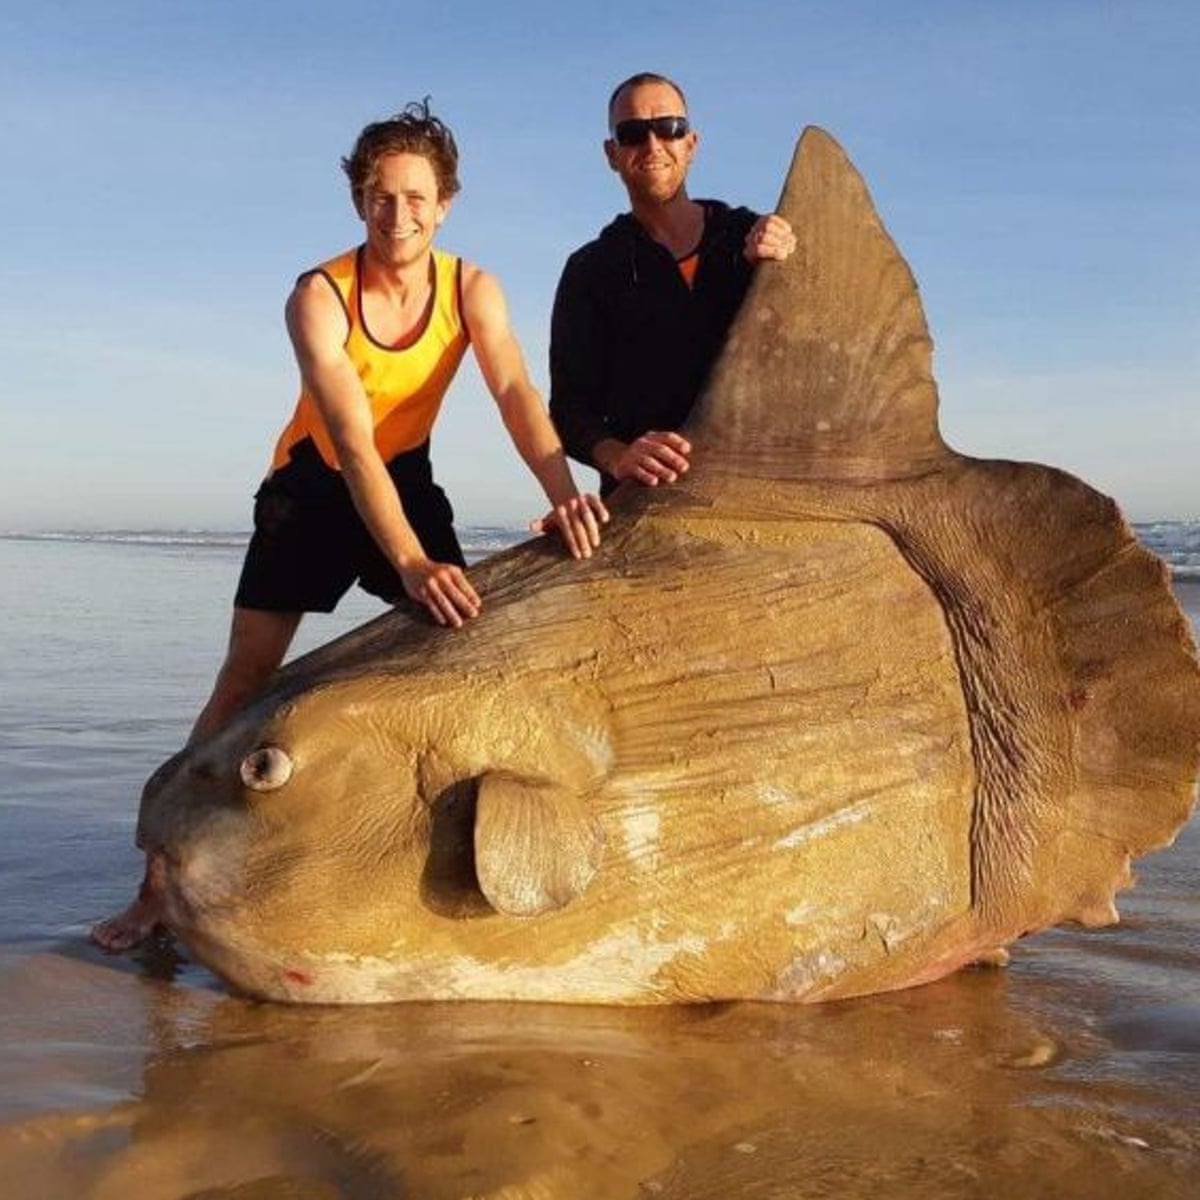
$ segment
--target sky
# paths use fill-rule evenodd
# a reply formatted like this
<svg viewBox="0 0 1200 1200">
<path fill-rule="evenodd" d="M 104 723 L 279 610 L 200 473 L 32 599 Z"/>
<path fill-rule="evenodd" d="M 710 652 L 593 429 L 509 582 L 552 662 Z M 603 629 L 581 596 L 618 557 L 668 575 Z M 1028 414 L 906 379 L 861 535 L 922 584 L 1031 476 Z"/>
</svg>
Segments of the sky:
<svg viewBox="0 0 1200 1200">
<path fill-rule="evenodd" d="M 440 4 L 105 0 L 0 6 L 0 530 L 248 528 L 252 495 L 296 398 L 297 378 L 281 314 L 295 275 L 361 240 L 339 163 L 363 125 L 428 94 L 459 140 L 463 185 L 438 242 L 499 276 L 536 386 L 546 388 L 549 311 L 564 258 L 626 205 L 602 154 L 607 96 L 616 81 L 642 69 L 673 75 L 685 88 L 701 143 L 688 190 L 766 211 L 774 206 L 799 131 L 814 123 L 836 136 L 864 176 L 885 224 L 918 278 L 934 343 L 943 435 L 964 454 L 1054 463 L 1116 498 L 1132 521 L 1200 518 L 1200 10 L 1197 0 L 879 0 L 875 2 L 611 0 L 579 10 L 560 2 L 443 0 Z M 434 466 L 463 523 L 519 524 L 545 509 L 472 363 L 458 375 L 434 435 Z"/>
</svg>

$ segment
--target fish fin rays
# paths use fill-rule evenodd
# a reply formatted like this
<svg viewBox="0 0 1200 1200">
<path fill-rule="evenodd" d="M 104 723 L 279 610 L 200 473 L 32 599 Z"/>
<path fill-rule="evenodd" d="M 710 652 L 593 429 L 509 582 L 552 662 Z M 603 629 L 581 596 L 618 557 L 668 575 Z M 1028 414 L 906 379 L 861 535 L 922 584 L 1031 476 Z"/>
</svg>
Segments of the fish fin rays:
<svg viewBox="0 0 1200 1200">
<path fill-rule="evenodd" d="M 494 771 L 479 778 L 474 837 L 476 874 L 483 894 L 497 911 L 513 916 L 531 916 L 563 908 L 586 888 L 599 864 L 604 842 L 598 823 L 576 793 L 555 783 Z"/>
<path fill-rule="evenodd" d="M 1114 920 L 1113 892 L 1129 884 L 1129 859 L 1169 843 L 1195 806 L 1195 780 L 1200 761 L 1200 671 L 1186 621 L 1171 596 L 1163 564 L 1138 544 L 1112 500 L 1064 472 L 1036 464 L 957 458 L 954 469 L 897 487 L 884 525 L 905 558 L 925 581 L 942 607 L 960 665 L 977 775 L 971 834 L 973 903 L 988 927 L 1010 936 L 1067 918 L 1092 925 Z"/>
<path fill-rule="evenodd" d="M 919 473 L 947 452 L 937 428 L 937 393 L 931 370 L 932 346 L 914 276 L 878 217 L 863 180 L 834 138 L 812 126 L 801 135 L 777 210 L 793 225 L 798 248 L 786 262 L 762 262 L 687 429 L 701 450 L 697 465 L 716 460 L 724 470 L 789 478 L 887 478 Z"/>
</svg>

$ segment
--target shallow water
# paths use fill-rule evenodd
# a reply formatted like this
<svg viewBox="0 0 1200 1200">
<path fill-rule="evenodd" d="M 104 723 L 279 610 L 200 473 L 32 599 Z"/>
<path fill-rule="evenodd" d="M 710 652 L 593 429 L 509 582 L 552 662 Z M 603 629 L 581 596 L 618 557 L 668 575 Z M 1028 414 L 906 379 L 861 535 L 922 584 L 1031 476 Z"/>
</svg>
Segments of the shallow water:
<svg viewBox="0 0 1200 1200">
<path fill-rule="evenodd" d="M 237 547 L 0 541 L 0 1193 L 14 1197 L 373 1198 L 684 1198 L 1200 1197 L 1200 827 L 1193 821 L 1173 848 L 1141 862 L 1139 887 L 1121 897 L 1122 925 L 1104 931 L 1054 930 L 1019 943 L 1007 971 L 974 971 L 910 992 L 815 1007 L 733 1005 L 654 1011 L 519 1005 L 413 1005 L 363 1009 L 293 1009 L 244 1001 L 164 946 L 112 959 L 86 945 L 87 923 L 124 903 L 139 866 L 131 840 L 136 795 L 145 776 L 185 735 L 223 646 Z M 378 610 L 359 597 L 343 613 L 307 629 L 303 645 L 314 645 Z M 1181 579 L 1176 588 L 1195 625 L 1200 618 L 1200 586 Z"/>
</svg>

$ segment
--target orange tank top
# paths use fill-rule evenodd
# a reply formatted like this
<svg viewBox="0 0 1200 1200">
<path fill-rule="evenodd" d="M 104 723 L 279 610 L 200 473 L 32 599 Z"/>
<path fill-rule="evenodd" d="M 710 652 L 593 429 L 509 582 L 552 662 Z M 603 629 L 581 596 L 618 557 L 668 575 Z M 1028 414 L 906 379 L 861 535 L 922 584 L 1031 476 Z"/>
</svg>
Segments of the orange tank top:
<svg viewBox="0 0 1200 1200">
<path fill-rule="evenodd" d="M 333 286 L 341 298 L 350 326 L 344 348 L 361 380 L 373 413 L 376 446 L 385 462 L 424 443 L 428 439 L 444 397 L 470 341 L 461 310 L 462 260 L 434 248 L 432 254 L 434 269 L 433 293 L 419 333 L 402 348 L 391 348 L 374 341 L 363 320 L 361 298 L 361 247 L 352 249 L 316 268 Z M 302 389 L 295 411 L 276 444 L 271 465 L 272 473 L 287 463 L 293 446 L 310 437 L 327 466 L 340 469 L 336 451 L 313 397 Z"/>
</svg>

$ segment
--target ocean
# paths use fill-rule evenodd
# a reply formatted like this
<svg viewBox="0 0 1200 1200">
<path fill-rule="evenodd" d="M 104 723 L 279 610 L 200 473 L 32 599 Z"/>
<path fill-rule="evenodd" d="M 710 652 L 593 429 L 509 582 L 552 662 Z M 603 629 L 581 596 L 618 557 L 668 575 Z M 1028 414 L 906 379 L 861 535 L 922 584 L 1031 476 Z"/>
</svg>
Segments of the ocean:
<svg viewBox="0 0 1200 1200">
<path fill-rule="evenodd" d="M 113 531 L 0 536 L 0 1195 L 36 1200 L 374 1197 L 621 1200 L 653 1196 L 702 1200 L 891 1197 L 1200 1197 L 1200 827 L 1194 819 L 1172 847 L 1140 862 L 1137 887 L 1118 898 L 1123 922 L 1106 930 L 1054 929 L 1019 942 L 1007 970 L 970 970 L 922 989 L 820 1006 L 723 1005 L 655 1011 L 493 1004 L 298 1009 L 243 1000 L 167 944 L 111 958 L 86 942 L 88 925 L 126 903 L 141 868 L 131 837 L 143 779 L 184 740 L 222 655 L 244 533 Z M 1169 564 L 1175 591 L 1195 628 L 1200 628 L 1200 521 L 1138 525 L 1137 535 Z M 376 600 L 354 593 L 332 617 L 305 619 L 295 653 L 314 647 L 382 611 Z M 522 539 L 513 529 L 462 529 L 470 561 Z"/>
</svg>

